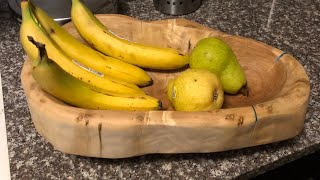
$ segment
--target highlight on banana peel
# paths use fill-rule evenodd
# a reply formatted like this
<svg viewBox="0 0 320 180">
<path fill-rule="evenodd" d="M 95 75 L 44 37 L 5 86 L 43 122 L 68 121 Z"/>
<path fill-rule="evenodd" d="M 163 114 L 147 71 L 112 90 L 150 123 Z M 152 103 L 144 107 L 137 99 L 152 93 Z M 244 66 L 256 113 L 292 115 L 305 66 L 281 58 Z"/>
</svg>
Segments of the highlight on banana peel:
<svg viewBox="0 0 320 180">
<path fill-rule="evenodd" d="M 94 15 L 80 0 L 72 0 L 71 16 L 73 24 L 81 36 L 89 45 L 83 43 L 72 35 L 56 22 L 46 12 L 29 0 L 21 2 L 22 16 L 22 22 L 20 30 L 20 37 L 23 48 L 33 64 L 32 75 L 35 80 L 43 90 L 60 100 L 77 107 L 91 109 L 130 110 L 163 110 L 161 100 L 146 94 L 142 88 L 146 86 L 156 85 L 146 69 L 163 71 L 170 74 L 174 68 L 183 71 L 177 76 L 168 82 L 165 94 L 175 111 L 208 111 L 222 108 L 225 93 L 234 94 L 241 92 L 247 95 L 246 82 L 246 77 L 234 53 L 227 43 L 220 39 L 214 37 L 210 37 L 199 40 L 190 55 L 186 55 L 173 48 L 161 48 L 130 41 L 120 37 L 113 33 L 101 22 Z"/>
</svg>

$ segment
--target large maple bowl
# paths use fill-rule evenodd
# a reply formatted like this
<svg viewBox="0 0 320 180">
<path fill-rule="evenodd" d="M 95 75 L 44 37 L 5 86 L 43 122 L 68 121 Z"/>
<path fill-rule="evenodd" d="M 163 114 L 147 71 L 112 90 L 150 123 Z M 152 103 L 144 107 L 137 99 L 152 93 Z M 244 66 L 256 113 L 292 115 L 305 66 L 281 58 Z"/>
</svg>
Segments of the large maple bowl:
<svg viewBox="0 0 320 180">
<path fill-rule="evenodd" d="M 225 95 L 225 101 L 222 109 L 214 111 L 198 112 L 182 112 L 174 111 L 167 99 L 165 93 L 168 80 L 176 76 L 187 68 L 174 71 L 148 71 L 155 83 L 151 86 L 144 88 L 145 92 L 162 100 L 165 109 L 157 111 L 133 111 L 91 110 L 74 107 L 66 104 L 43 91 L 32 77 L 30 60 L 26 59 L 21 76 L 22 82 L 32 119 L 37 131 L 58 150 L 67 153 L 85 156 L 108 158 L 119 158 L 158 153 L 200 153 L 224 151 L 270 143 L 291 138 L 297 135 L 303 128 L 310 90 L 310 84 L 307 74 L 299 62 L 293 57 L 280 50 L 254 40 L 238 36 L 229 35 L 184 19 L 175 19 L 147 22 L 121 15 L 98 15 L 97 17 L 111 30 L 121 36 L 134 41 L 157 46 L 175 48 L 188 55 L 199 39 L 207 37 L 219 37 L 228 43 L 235 53 L 246 74 L 249 93 L 248 97 L 241 95 Z M 79 35 L 71 23 L 64 26 L 70 33 L 80 39 Z"/>
</svg>

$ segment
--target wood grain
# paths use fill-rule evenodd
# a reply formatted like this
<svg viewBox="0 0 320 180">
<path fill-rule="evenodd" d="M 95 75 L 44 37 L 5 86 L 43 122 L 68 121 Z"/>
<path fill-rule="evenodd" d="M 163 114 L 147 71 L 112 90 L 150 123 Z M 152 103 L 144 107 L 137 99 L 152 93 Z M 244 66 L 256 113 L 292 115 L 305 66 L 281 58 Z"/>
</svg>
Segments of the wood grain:
<svg viewBox="0 0 320 180">
<path fill-rule="evenodd" d="M 201 38 L 212 36 L 222 38 L 231 46 L 246 74 L 250 93 L 248 97 L 240 95 L 226 95 L 223 109 L 210 112 L 182 112 L 174 111 L 165 96 L 165 91 L 168 80 L 176 76 L 185 69 L 174 71 L 148 71 L 155 83 L 151 86 L 144 88 L 145 92 L 162 100 L 164 105 L 164 110 L 158 111 L 116 111 L 83 109 L 67 105 L 41 90 L 31 75 L 31 65 L 30 60 L 26 59 L 21 76 L 22 83 L 27 99 L 33 123 L 40 134 L 58 150 L 67 153 L 85 156 L 108 158 L 122 158 L 154 153 L 199 153 L 223 151 L 259 145 L 288 139 L 297 135 L 303 127 L 309 98 L 310 86 L 308 76 L 299 62 L 289 54 L 283 55 L 280 60 L 276 61 L 283 52 L 277 49 L 257 41 L 238 36 L 229 35 L 224 33 L 184 19 L 173 19 L 149 22 L 121 15 L 98 15 L 97 17 L 110 29 L 122 37 L 134 41 L 161 47 L 170 47 L 178 49 L 187 55 Z M 64 26 L 71 34 L 80 39 L 79 35 L 71 23 Z"/>
</svg>

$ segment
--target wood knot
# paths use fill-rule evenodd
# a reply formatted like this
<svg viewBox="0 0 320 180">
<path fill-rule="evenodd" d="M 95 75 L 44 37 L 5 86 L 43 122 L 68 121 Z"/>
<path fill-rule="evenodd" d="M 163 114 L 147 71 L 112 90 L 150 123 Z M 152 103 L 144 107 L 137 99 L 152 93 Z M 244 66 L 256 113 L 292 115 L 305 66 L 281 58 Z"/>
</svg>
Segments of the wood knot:
<svg viewBox="0 0 320 180">
<path fill-rule="evenodd" d="M 40 103 L 45 103 L 47 101 L 45 99 L 41 98 L 40 101 Z"/>
<path fill-rule="evenodd" d="M 273 106 L 271 105 L 270 104 L 267 108 L 267 112 L 271 114 L 273 111 Z"/>
<path fill-rule="evenodd" d="M 37 84 L 35 82 L 30 84 L 30 89 L 33 90 L 37 87 Z"/>
<path fill-rule="evenodd" d="M 144 119 L 145 118 L 141 115 L 138 115 L 136 118 L 137 120 L 142 122 Z"/>
<path fill-rule="evenodd" d="M 243 115 L 242 117 L 241 115 L 238 120 L 238 126 L 239 126 L 243 125 L 244 119 Z"/>
<path fill-rule="evenodd" d="M 225 120 L 234 120 L 235 115 L 233 114 L 227 114 L 225 118 Z"/>
<path fill-rule="evenodd" d="M 82 113 L 84 114 L 79 114 L 81 115 L 77 116 L 77 118 L 75 119 L 77 123 L 82 121 L 85 120 L 86 120 L 86 124 L 87 126 L 89 122 L 89 118 L 93 116 L 90 114 Z"/>
</svg>

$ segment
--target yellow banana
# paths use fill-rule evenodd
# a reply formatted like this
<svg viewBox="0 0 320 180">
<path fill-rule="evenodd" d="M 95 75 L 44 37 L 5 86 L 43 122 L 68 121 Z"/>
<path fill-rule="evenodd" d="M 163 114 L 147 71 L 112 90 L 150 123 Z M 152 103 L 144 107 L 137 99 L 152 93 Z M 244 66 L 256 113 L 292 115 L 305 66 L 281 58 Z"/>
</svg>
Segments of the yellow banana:
<svg viewBox="0 0 320 180">
<path fill-rule="evenodd" d="M 41 88 L 45 91 L 57 98 L 65 102 L 70 104 L 81 108 L 94 109 L 124 110 L 157 110 L 161 108 L 161 101 L 155 98 L 145 95 L 119 96 L 113 96 L 100 93 L 92 90 L 85 85 L 85 83 L 75 78 L 67 73 L 52 60 L 48 58 L 45 47 L 45 45 L 38 42 L 34 42 L 36 46 L 39 50 L 39 54 L 37 58 L 33 60 L 32 75 Z"/>
<path fill-rule="evenodd" d="M 20 30 L 20 37 L 22 45 L 28 56 L 32 59 L 36 58 L 37 54 L 37 49 L 28 39 L 28 37 L 45 44 L 48 51 L 49 58 L 54 59 L 57 64 L 61 67 L 68 73 L 80 80 L 85 82 L 93 89 L 99 92 L 110 94 L 145 94 L 140 88 L 133 84 L 118 80 L 107 76 L 101 77 L 75 64 L 72 59 L 65 55 L 61 50 L 45 33 L 38 25 L 33 18 L 29 8 L 28 2 L 22 0 L 21 4 L 22 12 L 22 22 Z"/>
<path fill-rule="evenodd" d="M 144 45 L 129 41 L 125 39 L 119 37 L 112 32 L 99 21 L 85 5 L 78 0 L 72 0 L 71 17 L 73 23 L 83 38 L 96 49 L 105 54 L 124 61 L 128 63 L 136 65 L 144 68 L 159 69 L 175 69 L 180 68 L 188 64 L 189 60 L 189 57 L 172 48 L 162 48 Z"/>
<path fill-rule="evenodd" d="M 45 12 L 40 8 L 34 5 L 31 0 L 29 0 L 29 3 L 31 11 L 41 25 L 41 26 L 62 50 L 69 56 L 85 66 L 110 77 L 117 78 L 121 80 L 141 86 L 148 85 L 152 83 L 152 79 L 145 71 L 140 68 L 109 56 L 106 56 L 96 51 L 80 42 L 80 41 L 71 35 L 63 28 L 57 23 Z"/>
</svg>

